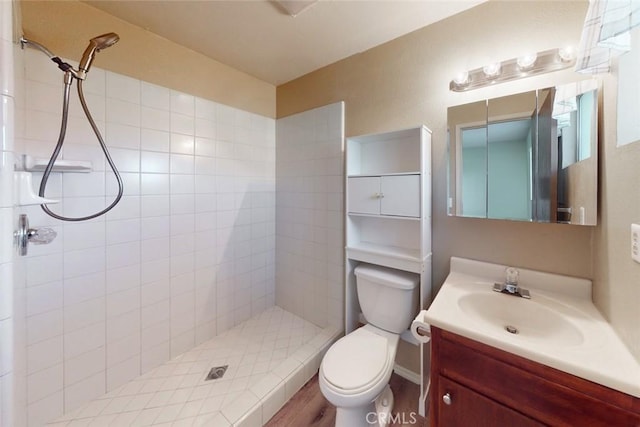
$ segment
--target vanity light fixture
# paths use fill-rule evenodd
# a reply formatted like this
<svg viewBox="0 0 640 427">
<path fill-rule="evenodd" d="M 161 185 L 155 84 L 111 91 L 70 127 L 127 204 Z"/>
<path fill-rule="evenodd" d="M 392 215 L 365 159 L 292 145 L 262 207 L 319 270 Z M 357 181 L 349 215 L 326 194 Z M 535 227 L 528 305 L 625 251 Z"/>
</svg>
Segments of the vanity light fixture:
<svg viewBox="0 0 640 427">
<path fill-rule="evenodd" d="M 451 91 L 461 92 L 486 86 L 493 84 L 531 76 L 559 70 L 571 67 L 575 64 L 575 49 L 566 46 L 565 48 L 553 49 L 541 52 L 528 54 L 508 60 L 487 65 L 483 67 L 468 71 L 459 73 L 450 83 L 449 87 Z"/>
</svg>

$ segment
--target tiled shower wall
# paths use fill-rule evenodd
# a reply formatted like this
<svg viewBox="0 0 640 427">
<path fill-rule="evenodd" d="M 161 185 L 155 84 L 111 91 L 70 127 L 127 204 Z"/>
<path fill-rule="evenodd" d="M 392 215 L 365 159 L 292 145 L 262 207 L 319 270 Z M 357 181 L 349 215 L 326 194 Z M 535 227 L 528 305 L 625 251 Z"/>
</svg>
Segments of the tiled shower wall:
<svg viewBox="0 0 640 427">
<path fill-rule="evenodd" d="M 16 213 L 28 213 L 32 226 L 50 226 L 59 234 L 53 244 L 30 247 L 28 257 L 21 258 L 16 272 L 17 286 L 24 286 L 26 295 L 26 399 L 29 425 L 38 425 L 110 390 L 275 304 L 275 120 L 267 118 L 95 68 L 88 73 L 84 89 L 89 105 L 124 180 L 124 196 L 120 204 L 105 216 L 79 223 L 57 221 L 45 215 L 38 206 L 16 208 Z M 78 103 L 74 87 L 66 145 L 62 157 L 68 160 L 91 160 L 92 173 L 52 173 L 46 195 L 62 202 L 50 208 L 67 216 L 79 216 L 104 208 L 116 194 L 117 186 Z M 56 141 L 60 123 L 63 74 L 41 53 L 29 50 L 20 53 L 24 62 L 23 75 L 17 77 L 23 95 L 17 97 L 16 153 L 23 153 L 47 159 Z M 33 175 L 37 186 L 41 177 Z"/>
<path fill-rule="evenodd" d="M 342 331 L 344 323 L 344 240 L 343 195 L 344 175 L 343 168 L 344 103 L 340 102 L 279 119 L 276 126 L 277 142 L 277 199 L 276 220 L 277 224 L 276 291 L 276 301 L 279 306 L 321 327 L 331 325 Z"/>
<path fill-rule="evenodd" d="M 14 321 L 12 277 L 13 263 L 12 233 L 13 213 L 12 175 L 13 171 L 13 125 L 14 93 L 13 75 L 12 12 L 11 1 L 0 1 L 0 425 L 5 426 L 15 425 L 13 421 L 13 380 L 15 373 L 13 362 L 13 335 Z"/>
</svg>

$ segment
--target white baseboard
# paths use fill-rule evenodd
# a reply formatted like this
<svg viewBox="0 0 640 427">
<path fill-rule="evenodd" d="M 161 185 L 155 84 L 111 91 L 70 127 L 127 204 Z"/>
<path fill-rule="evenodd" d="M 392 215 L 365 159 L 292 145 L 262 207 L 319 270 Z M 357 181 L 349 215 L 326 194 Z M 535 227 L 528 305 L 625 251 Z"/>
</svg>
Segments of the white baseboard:
<svg viewBox="0 0 640 427">
<path fill-rule="evenodd" d="M 394 372 L 401 377 L 415 384 L 420 385 L 421 383 L 421 378 L 420 374 L 416 373 L 397 364 L 394 364 Z"/>
</svg>

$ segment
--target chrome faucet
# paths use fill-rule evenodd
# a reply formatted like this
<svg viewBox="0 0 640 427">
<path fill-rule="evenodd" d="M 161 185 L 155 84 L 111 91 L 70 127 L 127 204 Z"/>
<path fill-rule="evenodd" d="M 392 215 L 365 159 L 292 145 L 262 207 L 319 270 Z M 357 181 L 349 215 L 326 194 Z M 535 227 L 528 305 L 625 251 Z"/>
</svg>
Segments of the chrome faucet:
<svg viewBox="0 0 640 427">
<path fill-rule="evenodd" d="M 494 291 L 524 298 L 529 299 L 531 298 L 530 293 L 527 289 L 520 288 L 518 284 L 519 274 L 517 268 L 509 267 L 505 270 L 506 276 L 504 283 L 495 283 L 493 287 Z"/>
</svg>

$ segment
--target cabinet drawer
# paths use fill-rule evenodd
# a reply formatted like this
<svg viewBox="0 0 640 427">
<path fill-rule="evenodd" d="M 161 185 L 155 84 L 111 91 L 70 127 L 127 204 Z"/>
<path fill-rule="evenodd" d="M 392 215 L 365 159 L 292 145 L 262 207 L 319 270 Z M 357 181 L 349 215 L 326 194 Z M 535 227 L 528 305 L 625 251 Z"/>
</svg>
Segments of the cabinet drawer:
<svg viewBox="0 0 640 427">
<path fill-rule="evenodd" d="M 571 375 L 565 374 L 569 379 L 562 382 L 552 381 L 537 373 L 532 373 L 514 364 L 508 363 L 509 357 L 516 360 L 521 358 L 475 342 L 473 348 L 445 339 L 440 339 L 437 352 L 438 364 L 438 373 L 521 413 L 549 425 L 572 427 L 578 426 L 605 427 L 617 426 L 640 427 L 640 414 L 628 411 L 608 403 L 614 399 L 604 401 L 570 387 Z M 559 372 L 539 365 L 544 370 Z M 500 354 L 497 358 L 491 353 Z M 535 362 L 526 361 L 530 364 Z"/>
</svg>

